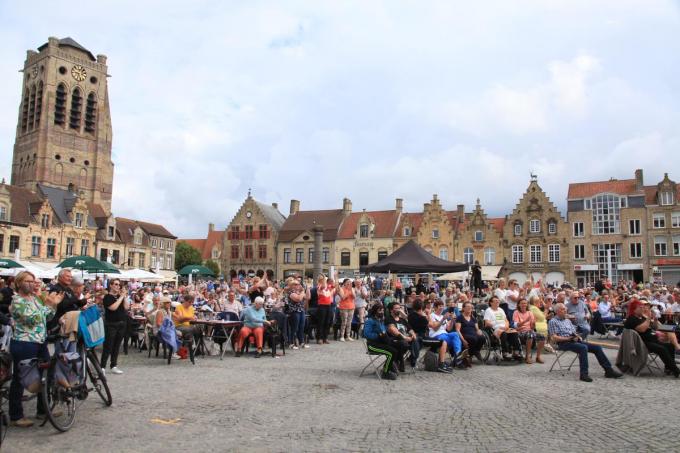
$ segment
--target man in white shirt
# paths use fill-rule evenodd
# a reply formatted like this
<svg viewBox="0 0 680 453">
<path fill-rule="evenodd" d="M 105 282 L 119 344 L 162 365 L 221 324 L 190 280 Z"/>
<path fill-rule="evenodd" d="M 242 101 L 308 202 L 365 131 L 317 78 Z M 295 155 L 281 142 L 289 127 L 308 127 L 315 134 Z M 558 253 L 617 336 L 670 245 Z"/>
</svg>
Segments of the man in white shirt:
<svg viewBox="0 0 680 453">
<path fill-rule="evenodd" d="M 505 303 L 507 304 L 506 315 L 508 320 L 512 320 L 514 312 L 517 308 L 517 303 L 520 298 L 520 294 L 519 285 L 515 279 L 509 281 L 508 288 L 505 294 Z"/>
</svg>

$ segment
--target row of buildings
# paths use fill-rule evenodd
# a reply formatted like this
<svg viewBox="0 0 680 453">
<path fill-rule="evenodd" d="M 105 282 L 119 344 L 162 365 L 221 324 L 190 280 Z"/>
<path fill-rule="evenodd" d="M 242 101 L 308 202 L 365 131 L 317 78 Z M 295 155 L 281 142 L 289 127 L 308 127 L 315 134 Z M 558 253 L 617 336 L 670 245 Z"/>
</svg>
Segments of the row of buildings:
<svg viewBox="0 0 680 453">
<path fill-rule="evenodd" d="M 299 201 L 292 199 L 287 217 L 280 212 L 276 203 L 269 205 L 256 201 L 250 193 L 225 230 L 216 230 L 211 223 L 207 238 L 182 240 L 201 250 L 204 258 L 218 262 L 224 276 L 232 278 L 262 271 L 274 278 L 283 278 L 291 274 L 312 275 L 314 250 L 313 228 L 323 226 L 322 261 L 325 273 L 333 269 L 340 275 L 355 275 L 362 265 L 377 262 L 410 240 L 414 240 L 432 254 L 446 260 L 470 263 L 477 261 L 499 275 L 523 281 L 532 276 L 550 283 L 570 282 L 582 286 L 600 279 L 645 281 L 658 280 L 675 283 L 680 281 L 680 189 L 667 175 L 655 185 L 644 186 L 642 169 L 630 179 L 569 184 L 566 217 L 561 214 L 533 177 L 512 212 L 502 217 L 488 217 L 478 199 L 472 210 L 466 210 L 464 205 L 457 205 L 456 210 L 446 210 L 437 195 L 423 205 L 422 212 L 403 212 L 403 199 L 396 199 L 394 209 L 379 211 L 353 211 L 351 200 L 344 198 L 341 209 L 301 211 Z"/>
<path fill-rule="evenodd" d="M 69 256 L 89 255 L 123 268 L 141 268 L 156 271 L 170 278 L 174 277 L 175 236 L 162 225 L 114 216 L 111 211 L 114 167 L 112 160 L 112 129 L 109 102 L 107 56 L 93 54 L 71 38 L 51 38 L 36 50 L 28 50 L 22 71 L 22 94 L 18 117 L 12 163 L 11 184 L 0 183 L 0 257 L 29 261 L 38 267 L 50 268 Z"/>
</svg>

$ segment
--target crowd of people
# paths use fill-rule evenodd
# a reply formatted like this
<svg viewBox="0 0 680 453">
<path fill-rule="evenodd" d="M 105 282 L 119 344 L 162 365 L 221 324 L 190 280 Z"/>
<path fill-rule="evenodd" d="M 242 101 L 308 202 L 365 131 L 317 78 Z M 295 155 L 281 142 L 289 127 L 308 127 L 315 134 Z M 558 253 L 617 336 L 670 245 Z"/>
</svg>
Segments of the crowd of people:
<svg viewBox="0 0 680 453">
<path fill-rule="evenodd" d="M 287 347 L 299 350 L 309 349 L 309 339 L 322 347 L 331 341 L 350 342 L 363 337 L 370 353 L 386 355 L 381 377 L 394 379 L 409 366 L 414 369 L 424 348 L 436 364 L 436 371 L 447 373 L 483 361 L 482 350 L 489 341 L 497 343 L 503 360 L 527 363 L 544 363 L 543 354 L 565 349 L 579 355 L 580 380 L 590 382 L 588 354 L 594 354 L 608 379 L 622 376 L 614 369 L 600 346 L 587 341 L 590 334 L 606 332 L 607 325 L 619 323 L 616 329 L 617 336 L 625 329 L 635 329 L 649 350 L 659 355 L 669 375 L 680 376 L 675 360 L 680 351 L 676 333 L 655 331 L 660 322 L 677 323 L 680 318 L 680 288 L 628 282 L 612 285 L 605 281 L 578 290 L 568 285 L 552 286 L 530 280 L 522 284 L 514 280 L 499 280 L 496 285 L 471 288 L 454 284 L 441 287 L 435 282 L 376 279 L 343 279 L 337 282 L 321 274 L 315 281 L 294 276 L 276 282 L 263 274 L 229 282 L 212 280 L 178 286 L 99 279 L 87 283 L 68 269 L 63 269 L 53 282 L 42 282 L 27 270 L 0 282 L 0 324 L 13 326 L 10 348 L 16 370 L 20 361 L 31 358 L 47 358 L 46 334 L 59 326 L 66 313 L 94 306 L 98 306 L 104 318 L 105 340 L 101 354 L 101 367 L 113 374 L 123 374 L 118 362 L 121 345 L 126 350 L 129 333 L 135 330 L 135 319 L 143 319 L 155 337 L 168 325 L 180 338 L 193 344 L 204 334 L 203 328 L 191 322 L 219 314 L 219 319 L 240 320 L 242 325 L 233 342 L 238 357 L 251 337 L 256 348 L 255 357 L 262 356 L 266 329 L 276 328 Z M 33 422 L 24 416 L 22 404 L 23 386 L 16 372 L 9 388 L 10 423 L 17 426 L 30 426 Z M 38 404 L 37 415 L 42 418 L 44 411 Z"/>
</svg>

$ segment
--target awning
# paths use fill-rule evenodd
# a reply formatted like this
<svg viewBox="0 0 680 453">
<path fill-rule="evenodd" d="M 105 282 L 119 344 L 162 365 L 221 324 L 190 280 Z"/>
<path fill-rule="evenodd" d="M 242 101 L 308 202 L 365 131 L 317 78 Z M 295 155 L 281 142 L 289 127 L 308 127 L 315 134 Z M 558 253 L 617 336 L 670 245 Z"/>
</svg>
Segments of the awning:
<svg viewBox="0 0 680 453">
<path fill-rule="evenodd" d="M 486 266 L 482 266 L 482 280 L 487 281 L 495 281 L 499 279 L 498 275 L 502 267 L 503 266 L 493 266 L 490 265 Z M 436 280 L 453 281 L 460 281 L 465 280 L 469 278 L 469 271 L 463 271 L 461 272 L 457 272 L 445 274 L 441 276 L 436 278 Z"/>
<path fill-rule="evenodd" d="M 173 270 L 165 270 L 159 269 L 154 272 L 158 274 L 163 277 L 163 281 L 176 281 L 178 276 L 177 272 Z"/>
</svg>

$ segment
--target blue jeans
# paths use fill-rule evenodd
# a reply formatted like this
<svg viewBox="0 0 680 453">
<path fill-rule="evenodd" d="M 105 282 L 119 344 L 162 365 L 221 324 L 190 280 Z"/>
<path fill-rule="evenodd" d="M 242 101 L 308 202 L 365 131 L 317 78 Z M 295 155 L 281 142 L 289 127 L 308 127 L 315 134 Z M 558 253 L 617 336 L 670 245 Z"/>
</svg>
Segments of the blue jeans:
<svg viewBox="0 0 680 453">
<path fill-rule="evenodd" d="M 289 341 L 292 345 L 294 341 L 297 338 L 299 344 L 304 343 L 305 329 L 305 311 L 300 311 L 298 312 L 294 312 L 289 314 L 289 318 L 291 327 L 289 333 Z"/>
<path fill-rule="evenodd" d="M 41 344 L 37 343 L 22 341 L 11 340 L 10 346 L 10 350 L 13 360 L 13 375 L 9 391 L 9 410 L 10 420 L 15 421 L 24 418 L 22 399 L 24 389 L 21 383 L 19 368 L 19 362 L 26 359 L 38 358 L 44 361 L 49 361 L 49 352 L 45 343 Z M 45 414 L 45 409 L 42 403 L 42 398 L 37 398 L 37 414 Z"/>
<path fill-rule="evenodd" d="M 593 353 L 596 357 L 599 363 L 605 370 L 613 367 L 600 346 L 594 345 L 588 343 L 570 342 L 562 342 L 558 344 L 558 349 L 571 351 L 576 353 L 579 355 L 580 375 L 585 376 L 589 374 L 588 369 L 588 353 Z"/>
<path fill-rule="evenodd" d="M 601 318 L 601 323 L 615 323 L 622 322 L 622 319 L 614 317 L 605 317 Z M 618 327 L 615 334 L 619 335 L 623 332 L 623 328 L 622 327 Z"/>
<path fill-rule="evenodd" d="M 460 338 L 457 332 L 450 332 L 441 334 L 433 338 L 438 340 L 446 342 L 450 351 L 453 351 L 456 355 L 460 353 L 462 349 L 462 343 Z"/>
</svg>

